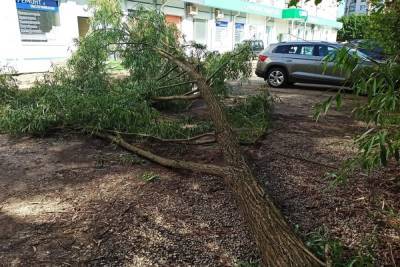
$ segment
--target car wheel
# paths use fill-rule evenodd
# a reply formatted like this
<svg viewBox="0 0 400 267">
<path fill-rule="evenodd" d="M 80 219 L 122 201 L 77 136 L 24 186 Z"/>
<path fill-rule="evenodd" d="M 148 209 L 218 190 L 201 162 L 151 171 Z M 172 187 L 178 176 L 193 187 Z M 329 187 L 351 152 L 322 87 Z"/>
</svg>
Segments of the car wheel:
<svg viewBox="0 0 400 267">
<path fill-rule="evenodd" d="M 272 68 L 267 72 L 266 79 L 267 83 L 272 87 L 278 88 L 286 85 L 288 81 L 288 78 L 286 72 L 283 68 Z"/>
</svg>

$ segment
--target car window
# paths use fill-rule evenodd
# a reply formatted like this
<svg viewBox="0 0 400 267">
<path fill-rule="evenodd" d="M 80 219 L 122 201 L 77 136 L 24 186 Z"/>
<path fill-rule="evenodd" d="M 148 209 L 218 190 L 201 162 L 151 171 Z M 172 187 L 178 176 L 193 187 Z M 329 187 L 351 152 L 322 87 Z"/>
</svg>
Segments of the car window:
<svg viewBox="0 0 400 267">
<path fill-rule="evenodd" d="M 315 45 L 303 45 L 302 47 L 301 45 L 300 55 L 302 55 L 313 56 L 314 46 Z"/>
<path fill-rule="evenodd" d="M 284 53 L 282 54 L 288 53 L 289 47 L 288 45 L 280 45 L 282 46 L 277 46 L 274 50 L 273 52 L 276 53 Z"/>
<path fill-rule="evenodd" d="M 337 48 L 331 46 L 323 45 L 318 45 L 316 51 L 316 56 L 319 56 L 323 57 L 334 54 L 336 52 Z"/>
<path fill-rule="evenodd" d="M 297 54 L 299 51 L 299 46 L 295 45 L 283 45 L 276 47 L 274 51 L 273 51 L 274 53 L 289 54 Z"/>
<path fill-rule="evenodd" d="M 288 54 L 298 54 L 299 50 L 299 46 L 293 45 L 289 47 Z"/>
<path fill-rule="evenodd" d="M 263 42 L 261 41 L 255 41 L 253 42 L 252 43 L 252 48 L 255 49 L 263 49 Z"/>
</svg>

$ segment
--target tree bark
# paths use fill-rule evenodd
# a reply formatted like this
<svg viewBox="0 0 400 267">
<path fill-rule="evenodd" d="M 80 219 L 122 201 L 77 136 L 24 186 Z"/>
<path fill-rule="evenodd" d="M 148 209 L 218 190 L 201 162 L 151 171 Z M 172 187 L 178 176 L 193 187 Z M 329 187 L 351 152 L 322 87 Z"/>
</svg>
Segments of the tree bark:
<svg viewBox="0 0 400 267">
<path fill-rule="evenodd" d="M 216 129 L 217 140 L 223 152 L 225 160 L 230 167 L 230 171 L 224 177 L 225 181 L 233 191 L 239 207 L 255 239 L 262 258 L 262 262 L 264 266 L 277 266 L 281 267 L 294 266 L 319 266 L 324 264 L 309 251 L 300 239 L 296 236 L 270 198 L 254 176 L 242 153 L 237 137 L 231 128 L 224 111 L 220 103 L 213 93 L 208 81 L 189 64 L 185 60 L 177 58 L 166 51 L 158 49 L 157 52 L 164 57 L 175 63 L 177 66 L 186 71 L 191 78 L 197 81 L 198 88 L 210 111 L 210 115 Z"/>
</svg>

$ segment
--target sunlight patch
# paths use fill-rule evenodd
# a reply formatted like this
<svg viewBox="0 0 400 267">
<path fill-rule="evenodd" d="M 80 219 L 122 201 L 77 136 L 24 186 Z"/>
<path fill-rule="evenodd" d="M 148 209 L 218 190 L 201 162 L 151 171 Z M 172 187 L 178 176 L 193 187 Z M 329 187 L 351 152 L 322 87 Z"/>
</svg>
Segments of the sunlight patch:
<svg viewBox="0 0 400 267">
<path fill-rule="evenodd" d="M 24 217 L 31 216 L 37 216 L 52 213 L 65 212 L 73 207 L 69 204 L 65 203 L 61 203 L 57 200 L 45 200 L 41 201 L 23 200 L 19 200 L 17 199 L 11 202 L 4 205 L 1 210 L 3 212 L 10 216 Z"/>
</svg>

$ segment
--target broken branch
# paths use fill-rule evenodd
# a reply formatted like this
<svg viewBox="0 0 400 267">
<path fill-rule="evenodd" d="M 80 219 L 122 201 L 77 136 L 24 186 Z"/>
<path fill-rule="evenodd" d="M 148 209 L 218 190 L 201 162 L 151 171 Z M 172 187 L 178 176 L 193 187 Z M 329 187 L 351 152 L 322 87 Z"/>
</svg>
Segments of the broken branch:
<svg viewBox="0 0 400 267">
<path fill-rule="evenodd" d="M 103 139 L 106 139 L 120 146 L 125 149 L 134 153 L 142 157 L 161 165 L 166 167 L 178 169 L 182 169 L 214 175 L 224 177 L 231 172 L 229 168 L 211 164 L 203 164 L 194 162 L 178 160 L 171 159 L 162 157 L 154 154 L 150 152 L 128 143 L 123 139 L 119 137 L 104 133 L 95 133 L 95 135 Z"/>
<path fill-rule="evenodd" d="M 182 100 L 192 100 L 196 99 L 201 98 L 201 95 L 199 94 L 194 94 L 192 95 L 184 95 L 166 96 L 154 97 L 151 99 L 158 101 L 165 101 Z"/>
</svg>

